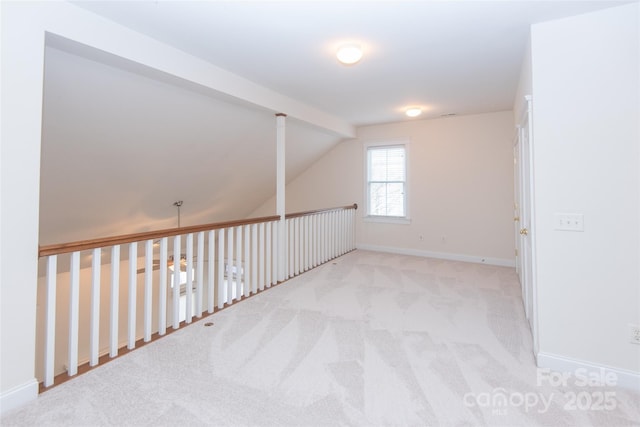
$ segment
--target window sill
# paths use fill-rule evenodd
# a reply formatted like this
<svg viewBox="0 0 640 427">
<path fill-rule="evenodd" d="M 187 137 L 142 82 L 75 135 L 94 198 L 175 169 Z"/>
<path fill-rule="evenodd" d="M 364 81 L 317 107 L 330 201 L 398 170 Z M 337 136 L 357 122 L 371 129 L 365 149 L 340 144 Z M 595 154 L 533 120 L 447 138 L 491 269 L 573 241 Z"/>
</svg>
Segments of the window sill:
<svg viewBox="0 0 640 427">
<path fill-rule="evenodd" d="M 364 216 L 363 219 L 366 222 L 384 223 L 397 224 L 402 224 L 407 225 L 411 223 L 410 218 L 406 217 L 379 216 Z"/>
</svg>

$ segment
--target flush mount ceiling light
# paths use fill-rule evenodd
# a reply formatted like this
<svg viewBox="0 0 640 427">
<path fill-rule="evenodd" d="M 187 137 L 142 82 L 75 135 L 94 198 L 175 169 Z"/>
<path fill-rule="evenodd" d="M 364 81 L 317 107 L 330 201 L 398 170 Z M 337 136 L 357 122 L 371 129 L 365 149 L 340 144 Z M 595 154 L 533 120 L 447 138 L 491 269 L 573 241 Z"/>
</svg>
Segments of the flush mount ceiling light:
<svg viewBox="0 0 640 427">
<path fill-rule="evenodd" d="M 422 114 L 422 108 L 418 107 L 409 107 L 405 112 L 405 114 L 409 117 L 416 117 Z"/>
<path fill-rule="evenodd" d="M 342 63 L 346 65 L 352 65 L 360 61 L 363 55 L 362 49 L 360 45 L 353 43 L 349 43 L 341 45 L 337 50 L 336 55 L 338 60 Z"/>
</svg>

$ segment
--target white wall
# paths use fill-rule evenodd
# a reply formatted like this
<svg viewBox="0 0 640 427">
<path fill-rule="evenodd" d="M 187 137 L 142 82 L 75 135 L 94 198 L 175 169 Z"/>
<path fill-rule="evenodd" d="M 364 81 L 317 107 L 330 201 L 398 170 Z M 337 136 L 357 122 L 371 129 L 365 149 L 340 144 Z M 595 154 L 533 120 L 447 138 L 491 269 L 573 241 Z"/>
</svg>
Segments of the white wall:
<svg viewBox="0 0 640 427">
<path fill-rule="evenodd" d="M 1 34 L 2 75 L 1 158 L 1 187 L 0 196 L 2 209 L 0 231 L 2 251 L 0 285 L 0 325 L 1 329 L 0 348 L 2 352 L 0 374 L 0 410 L 5 411 L 37 396 L 37 383 L 34 378 L 36 284 L 37 274 L 39 170 L 44 46 L 44 34 L 38 27 L 40 16 L 24 12 L 23 4 L 15 2 L 1 2 L 2 13 Z"/>
<path fill-rule="evenodd" d="M 513 212 L 513 167 L 512 146 L 514 134 L 512 111 L 495 113 L 394 123 L 358 128 L 358 139 L 343 141 L 309 169 L 287 185 L 287 212 L 339 206 L 357 203 L 360 207 L 357 214 L 357 241 L 359 247 L 398 251 L 415 254 L 511 265 L 514 259 Z M 409 168 L 409 204 L 411 220 L 410 225 L 377 223 L 364 221 L 364 155 L 363 142 L 373 140 L 406 138 L 410 139 Z M 251 216 L 273 213 L 272 199 Z"/>
<path fill-rule="evenodd" d="M 639 125 L 640 109 L 638 7 L 637 3 L 532 26 L 532 65 L 536 224 L 534 230 L 537 246 L 540 359 L 544 365 L 563 358 L 640 373 L 640 346 L 629 343 L 628 323 L 640 324 L 639 230 L 640 226 Z M 555 231 L 553 222 L 554 213 L 584 213 L 584 232 Z"/>
<path fill-rule="evenodd" d="M 521 122 L 526 106 L 524 97 L 532 94 L 531 46 L 531 40 L 529 39 L 524 54 L 520 73 L 520 77 L 513 108 L 514 116 L 514 122 L 517 124 Z"/>
</svg>

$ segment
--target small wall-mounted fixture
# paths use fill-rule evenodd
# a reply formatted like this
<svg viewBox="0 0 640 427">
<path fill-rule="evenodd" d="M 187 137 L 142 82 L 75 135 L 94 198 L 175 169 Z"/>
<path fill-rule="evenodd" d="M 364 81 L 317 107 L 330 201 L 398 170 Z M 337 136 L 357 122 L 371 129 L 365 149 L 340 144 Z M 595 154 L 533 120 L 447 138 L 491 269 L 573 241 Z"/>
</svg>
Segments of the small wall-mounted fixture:
<svg viewBox="0 0 640 427">
<path fill-rule="evenodd" d="M 342 45 L 337 49 L 336 56 L 338 60 L 343 64 L 348 65 L 352 65 L 360 61 L 363 56 L 363 52 L 362 48 L 359 44 L 353 43 L 347 43 Z"/>
<path fill-rule="evenodd" d="M 405 113 L 408 117 L 412 117 L 412 118 L 420 116 L 422 113 L 422 108 L 418 107 L 409 107 L 405 112 Z"/>
<path fill-rule="evenodd" d="M 177 210 L 177 225 L 180 229 L 181 215 L 180 209 L 183 204 L 183 201 L 181 200 L 173 203 L 173 206 L 176 206 Z"/>
</svg>

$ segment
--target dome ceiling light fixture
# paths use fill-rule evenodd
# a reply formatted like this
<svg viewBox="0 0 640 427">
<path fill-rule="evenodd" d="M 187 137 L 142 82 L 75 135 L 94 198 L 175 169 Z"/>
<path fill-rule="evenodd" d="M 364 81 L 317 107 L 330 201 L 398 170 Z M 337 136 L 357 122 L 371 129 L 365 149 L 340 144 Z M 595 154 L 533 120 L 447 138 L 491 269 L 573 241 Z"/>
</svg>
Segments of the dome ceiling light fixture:
<svg viewBox="0 0 640 427">
<path fill-rule="evenodd" d="M 420 107 L 410 107 L 406 109 L 405 113 L 407 116 L 412 118 L 420 116 L 422 113 L 422 108 Z"/>
<path fill-rule="evenodd" d="M 341 45 L 340 45 L 336 52 L 336 56 L 339 62 L 345 65 L 352 65 L 358 63 L 362 59 L 363 53 L 362 47 L 358 44 L 354 43 L 346 43 Z"/>
</svg>

